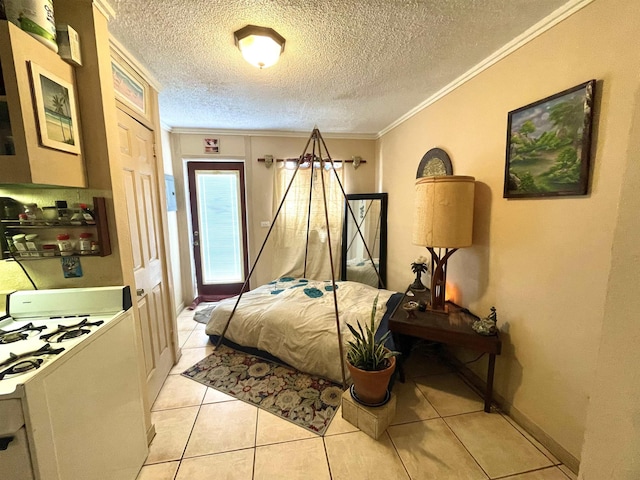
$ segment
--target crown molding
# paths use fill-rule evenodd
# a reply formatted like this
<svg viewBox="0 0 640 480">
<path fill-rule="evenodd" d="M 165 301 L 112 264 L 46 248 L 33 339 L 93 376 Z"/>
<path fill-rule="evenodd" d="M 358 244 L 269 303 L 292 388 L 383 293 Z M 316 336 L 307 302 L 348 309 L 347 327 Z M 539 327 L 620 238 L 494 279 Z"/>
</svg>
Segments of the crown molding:
<svg viewBox="0 0 640 480">
<path fill-rule="evenodd" d="M 116 17 L 115 11 L 107 0 L 93 0 L 93 3 L 100 12 L 107 18 L 107 22 Z"/>
<path fill-rule="evenodd" d="M 518 49 L 530 42 L 556 25 L 596 0 L 571 0 L 528 29 L 520 35 L 444 87 L 379 132 L 375 138 L 379 138 L 456 89 Z"/>
<path fill-rule="evenodd" d="M 298 137 L 309 138 L 311 131 L 296 131 L 262 130 L 241 130 L 225 129 L 203 128 L 173 127 L 168 127 L 170 133 L 181 134 L 212 135 L 245 136 L 280 137 Z M 360 140 L 374 140 L 378 138 L 378 134 L 350 133 L 327 133 L 321 132 L 323 138 Z"/>
</svg>

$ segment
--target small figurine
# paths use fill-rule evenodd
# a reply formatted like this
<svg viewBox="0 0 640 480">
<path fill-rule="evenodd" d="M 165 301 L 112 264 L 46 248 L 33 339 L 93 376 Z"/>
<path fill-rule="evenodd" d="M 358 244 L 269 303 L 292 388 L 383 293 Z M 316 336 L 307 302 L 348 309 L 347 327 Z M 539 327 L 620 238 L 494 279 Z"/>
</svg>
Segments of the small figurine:
<svg viewBox="0 0 640 480">
<path fill-rule="evenodd" d="M 483 319 L 479 319 L 473 322 L 472 326 L 473 330 L 479 334 L 487 336 L 493 335 L 497 335 L 497 316 L 496 309 L 493 305 L 490 309 L 491 311 L 489 315 Z"/>
<path fill-rule="evenodd" d="M 421 256 L 417 259 L 411 263 L 411 267 L 412 271 L 416 276 L 416 278 L 409 288 L 413 291 L 426 291 L 426 287 L 422 284 L 421 279 L 421 274 L 428 272 L 427 260 L 425 256 Z"/>
</svg>

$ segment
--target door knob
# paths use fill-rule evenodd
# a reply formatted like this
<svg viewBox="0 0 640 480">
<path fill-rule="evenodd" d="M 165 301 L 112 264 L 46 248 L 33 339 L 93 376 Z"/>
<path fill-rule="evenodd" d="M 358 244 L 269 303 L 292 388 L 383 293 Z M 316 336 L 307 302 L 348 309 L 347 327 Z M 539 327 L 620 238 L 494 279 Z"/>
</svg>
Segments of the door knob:
<svg viewBox="0 0 640 480">
<path fill-rule="evenodd" d="M 144 289 L 140 288 L 136 290 L 137 297 L 138 296 L 143 296 L 145 293 Z"/>
</svg>

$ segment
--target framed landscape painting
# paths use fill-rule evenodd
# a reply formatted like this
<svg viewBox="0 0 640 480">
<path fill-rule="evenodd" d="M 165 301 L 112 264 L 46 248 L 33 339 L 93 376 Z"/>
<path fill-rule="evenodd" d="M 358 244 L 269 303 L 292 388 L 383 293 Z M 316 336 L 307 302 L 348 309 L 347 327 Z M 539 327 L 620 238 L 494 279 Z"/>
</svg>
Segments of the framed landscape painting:
<svg viewBox="0 0 640 480">
<path fill-rule="evenodd" d="M 504 189 L 504 198 L 522 198 L 579 195 L 586 195 L 588 186 L 593 99 L 596 80 L 592 80 L 510 112 L 508 116 L 507 143 Z"/>
<path fill-rule="evenodd" d="M 36 64 L 32 62 L 30 63 L 37 120 L 40 138 L 40 143 L 44 146 L 76 154 L 80 153 L 77 113 L 73 86 L 69 83 L 48 72 Z"/>
</svg>

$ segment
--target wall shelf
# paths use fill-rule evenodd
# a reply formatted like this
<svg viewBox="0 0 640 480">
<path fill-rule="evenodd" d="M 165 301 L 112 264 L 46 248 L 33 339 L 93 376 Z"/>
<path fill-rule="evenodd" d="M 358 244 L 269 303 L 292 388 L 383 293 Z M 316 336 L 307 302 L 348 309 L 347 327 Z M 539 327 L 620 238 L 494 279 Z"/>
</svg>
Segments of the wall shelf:
<svg viewBox="0 0 640 480">
<path fill-rule="evenodd" d="M 78 255 L 84 257 L 107 256 L 112 253 L 108 228 L 107 219 L 106 202 L 104 197 L 93 197 L 93 208 L 95 224 L 72 224 L 56 222 L 38 221 L 38 224 L 21 224 L 18 219 L 1 220 L 0 225 L 3 235 L 8 231 L 14 234 L 27 232 L 46 231 L 52 233 L 62 233 L 68 230 L 76 231 L 81 230 L 89 231 L 95 234 L 95 238 L 99 245 L 100 249 L 99 253 L 95 253 L 83 254 L 79 251 L 74 251 L 72 255 Z M 22 252 L 9 252 L 5 250 L 2 253 L 5 259 L 11 261 L 21 261 L 46 260 L 56 258 L 64 258 L 57 249 L 52 256 L 42 256 L 43 250 L 32 251 L 27 253 L 39 253 L 39 256 L 21 255 Z"/>
</svg>

